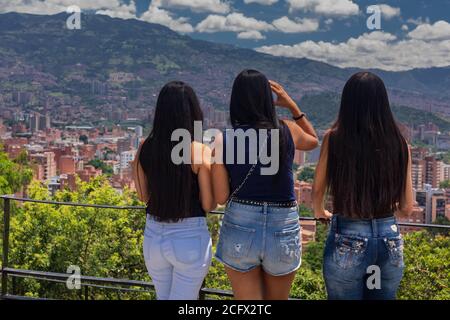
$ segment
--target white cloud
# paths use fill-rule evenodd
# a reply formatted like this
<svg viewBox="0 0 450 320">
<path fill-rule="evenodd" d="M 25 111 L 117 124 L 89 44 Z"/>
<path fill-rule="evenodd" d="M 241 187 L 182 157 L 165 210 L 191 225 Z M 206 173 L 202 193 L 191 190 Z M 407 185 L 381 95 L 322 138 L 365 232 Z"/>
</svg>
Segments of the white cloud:
<svg viewBox="0 0 450 320">
<path fill-rule="evenodd" d="M 261 40 L 266 38 L 265 36 L 261 34 L 261 32 L 254 30 L 250 31 L 247 31 L 238 33 L 237 38 L 242 39 L 257 40 Z"/>
<path fill-rule="evenodd" d="M 286 16 L 275 20 L 271 23 L 280 31 L 286 33 L 294 33 L 311 32 L 319 30 L 319 24 L 318 20 L 314 19 L 299 19 L 296 21 L 291 20 Z"/>
<path fill-rule="evenodd" d="M 254 3 L 262 5 L 267 5 L 269 6 L 274 4 L 278 2 L 278 0 L 244 0 L 244 3 L 247 4 Z"/>
<path fill-rule="evenodd" d="M 44 1 L 36 0 L 0 0 L 0 12 L 16 12 L 34 14 L 54 14 L 62 12 L 65 12 L 68 7 L 74 5 L 79 7 L 83 10 L 113 10 L 121 6 L 121 2 L 118 0 L 48 0 Z"/>
<path fill-rule="evenodd" d="M 406 22 L 417 26 L 425 23 L 430 23 L 430 21 L 429 17 L 424 18 L 421 17 L 417 18 L 409 18 Z"/>
<path fill-rule="evenodd" d="M 230 7 L 229 3 L 221 0 L 157 0 L 161 4 L 157 6 L 168 8 L 172 8 L 174 7 L 190 9 L 196 12 L 210 12 L 224 14 L 228 13 L 230 11 Z"/>
<path fill-rule="evenodd" d="M 135 19 L 136 17 L 136 6 L 134 0 L 133 0 L 127 5 L 128 4 L 123 4 L 113 9 L 100 10 L 96 11 L 96 15 L 97 14 L 107 15 L 114 18 L 129 19 Z"/>
<path fill-rule="evenodd" d="M 147 11 L 142 14 L 139 19 L 145 21 L 149 22 L 163 25 L 175 31 L 182 33 L 190 33 L 194 31 L 193 26 L 189 23 L 189 19 L 184 17 L 175 18 L 172 13 L 166 10 L 162 9 L 158 7 L 159 1 L 153 1 L 150 5 Z"/>
<path fill-rule="evenodd" d="M 390 6 L 385 4 L 380 4 L 382 5 L 377 5 L 380 7 L 382 14 L 383 18 L 389 20 L 397 16 L 400 16 L 401 12 L 400 8 Z"/>
<path fill-rule="evenodd" d="M 409 28 L 407 24 L 403 24 L 401 28 L 403 31 L 409 31 Z"/>
<path fill-rule="evenodd" d="M 264 46 L 257 49 L 257 51 L 279 56 L 293 57 L 298 58 L 307 58 L 324 62 L 334 65 L 344 67 L 377 68 L 394 71 L 408 70 L 414 68 L 442 67 L 450 65 L 450 40 L 441 41 L 416 39 L 398 40 L 396 36 L 386 32 L 376 31 L 377 32 L 366 33 L 357 38 L 351 38 L 344 42 L 338 43 L 306 41 L 292 46 L 286 45 L 282 45 Z"/>
<path fill-rule="evenodd" d="M 413 39 L 425 40 L 450 40 L 450 23 L 442 20 L 432 24 L 432 25 L 428 23 L 422 24 L 408 34 L 409 37 Z"/>
<path fill-rule="evenodd" d="M 258 20 L 254 18 L 245 16 L 241 13 L 232 13 L 226 16 L 214 15 L 210 15 L 207 17 L 196 26 L 196 30 L 200 32 L 205 32 L 209 33 L 229 31 L 234 32 L 263 31 L 267 31 L 275 29 L 272 25 L 266 22 Z"/>
<path fill-rule="evenodd" d="M 285 0 L 289 3 L 290 11 L 302 10 L 303 11 L 311 11 L 315 13 L 324 15 L 329 16 L 346 16 L 357 15 L 359 12 L 359 6 L 351 0 Z"/>
</svg>

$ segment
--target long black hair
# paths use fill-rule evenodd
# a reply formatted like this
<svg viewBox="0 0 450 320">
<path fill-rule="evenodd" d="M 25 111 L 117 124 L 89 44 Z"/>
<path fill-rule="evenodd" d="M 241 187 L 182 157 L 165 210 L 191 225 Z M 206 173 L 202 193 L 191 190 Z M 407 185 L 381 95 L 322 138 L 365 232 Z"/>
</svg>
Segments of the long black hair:
<svg viewBox="0 0 450 320">
<path fill-rule="evenodd" d="M 246 69 L 239 74 L 234 81 L 231 95 L 230 108 L 230 118 L 233 128 L 246 125 L 256 129 L 278 129 L 288 130 L 285 124 L 278 119 L 272 92 L 269 81 L 265 75 L 258 71 L 250 69 Z M 279 136 L 280 155 L 282 159 L 284 154 L 286 142 L 285 141 L 285 136 L 281 130 Z"/>
<path fill-rule="evenodd" d="M 329 151 L 327 167 L 327 179 L 330 194 L 333 198 L 333 212 L 350 217 L 368 219 L 389 215 L 397 210 L 399 204 L 404 197 L 409 153 L 408 146 L 395 121 L 390 106 L 387 92 L 383 81 L 373 73 L 367 72 L 361 72 L 352 76 L 348 81 L 343 90 L 338 118 L 330 132 L 329 139 Z"/>
<path fill-rule="evenodd" d="M 151 215 L 162 221 L 176 221 L 189 216 L 192 208 L 192 193 L 193 178 L 191 164 L 174 164 L 171 158 L 172 149 L 179 142 L 171 141 L 172 131 L 182 128 L 189 131 L 194 138 L 194 121 L 203 121 L 203 116 L 198 99 L 193 89 L 183 82 L 175 81 L 165 85 L 159 94 L 155 111 L 153 129 L 143 144 L 139 158 L 140 163 L 148 180 L 148 187 L 150 198 L 148 205 Z"/>
</svg>

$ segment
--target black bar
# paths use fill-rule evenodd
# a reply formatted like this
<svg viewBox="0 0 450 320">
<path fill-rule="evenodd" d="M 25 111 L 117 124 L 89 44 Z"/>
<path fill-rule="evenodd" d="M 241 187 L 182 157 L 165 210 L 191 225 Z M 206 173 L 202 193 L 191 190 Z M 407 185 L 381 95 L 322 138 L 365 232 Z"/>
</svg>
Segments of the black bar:
<svg viewBox="0 0 450 320">
<path fill-rule="evenodd" d="M 81 275 L 81 285 L 87 287 L 95 287 L 105 289 L 114 289 L 120 291 L 130 291 L 126 288 L 114 287 L 109 287 L 99 286 L 95 284 L 102 284 L 119 285 L 132 287 L 132 286 L 144 288 L 154 289 L 154 283 L 136 280 L 128 280 L 112 278 L 104 278 Z M 30 278 L 31 279 L 65 283 L 66 279 L 70 276 L 69 274 L 50 272 L 30 270 L 7 268 L 5 271 L 12 277 Z M 204 298 L 207 295 L 215 295 L 232 297 L 233 295 L 231 291 L 209 288 L 202 288 L 199 295 L 203 294 Z M 131 291 L 141 292 L 145 292 L 145 290 L 130 290 Z"/>
<path fill-rule="evenodd" d="M 8 266 L 9 244 L 10 222 L 10 199 L 4 197 L 4 210 L 3 223 L 4 221 L 3 230 L 3 242 L 2 265 L 2 283 L 1 296 L 3 297 L 7 295 L 7 286 L 8 274 L 7 270 Z"/>
</svg>

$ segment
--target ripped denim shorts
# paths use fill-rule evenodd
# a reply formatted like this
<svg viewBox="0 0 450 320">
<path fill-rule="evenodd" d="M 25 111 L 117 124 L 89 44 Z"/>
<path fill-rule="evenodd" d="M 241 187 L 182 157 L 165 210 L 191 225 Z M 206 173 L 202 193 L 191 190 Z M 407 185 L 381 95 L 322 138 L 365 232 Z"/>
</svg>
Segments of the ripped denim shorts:
<svg viewBox="0 0 450 320">
<path fill-rule="evenodd" d="M 225 265 L 234 270 L 241 272 L 247 272 L 259 266 L 266 272 L 275 276 L 281 276 L 291 273 L 300 267 L 302 250 L 301 237 L 301 230 L 298 213 L 296 206 L 287 208 L 277 207 L 249 205 L 234 202 L 230 202 L 226 208 L 220 231 L 220 235 L 215 257 Z"/>
</svg>

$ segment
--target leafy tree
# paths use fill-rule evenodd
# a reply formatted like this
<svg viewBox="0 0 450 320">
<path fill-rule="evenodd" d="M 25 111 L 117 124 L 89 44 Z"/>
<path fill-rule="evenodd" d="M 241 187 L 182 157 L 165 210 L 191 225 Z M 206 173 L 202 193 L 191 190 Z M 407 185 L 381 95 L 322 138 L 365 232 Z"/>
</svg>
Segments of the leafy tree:
<svg viewBox="0 0 450 320">
<path fill-rule="evenodd" d="M 304 167 L 298 176 L 298 180 L 308 182 L 312 182 L 314 178 L 315 170 L 313 167 Z"/>
<path fill-rule="evenodd" d="M 301 217 L 313 217 L 314 214 L 313 213 L 312 209 L 309 208 L 302 204 L 301 203 L 298 207 L 299 215 Z"/>
<path fill-rule="evenodd" d="M 398 294 L 398 299 L 439 300 L 450 300 L 450 237 L 441 235 L 433 235 L 426 231 L 409 233 L 404 236 L 404 255 L 405 265 L 404 276 L 402 280 Z"/>
<path fill-rule="evenodd" d="M 70 265 L 80 266 L 83 275 L 143 280 L 149 280 L 142 256 L 143 229 L 145 224 L 145 213 L 141 210 L 121 210 L 49 205 L 36 203 L 25 203 L 23 207 L 15 212 L 11 221 L 10 263 L 13 267 L 65 273 Z M 53 199 L 57 201 L 115 205 L 118 206 L 138 204 L 136 196 L 125 189 L 123 196 L 112 188 L 104 177 L 98 177 L 87 183 L 78 179 L 76 191 L 61 191 L 56 193 Z M 63 286 L 51 283 L 27 280 L 18 283 L 18 291 L 23 295 L 56 298 L 77 298 L 80 292 L 68 290 Z M 47 189 L 38 182 L 33 182 L 27 191 L 32 199 L 50 199 Z M 90 294 L 91 298 L 117 298 L 115 291 L 98 292 L 94 290 Z M 142 298 L 150 294 L 124 294 L 121 298 Z"/>
<path fill-rule="evenodd" d="M 87 136 L 83 134 L 84 135 L 80 135 L 79 140 L 85 144 L 88 144 L 88 138 Z"/>
<path fill-rule="evenodd" d="M 113 173 L 113 168 L 101 160 L 99 159 L 96 159 L 89 161 L 88 164 L 93 166 L 97 169 L 101 169 L 104 175 L 111 176 Z"/>
<path fill-rule="evenodd" d="M 440 188 L 447 189 L 445 188 L 450 188 L 450 180 L 445 180 L 444 182 L 443 180 L 440 184 Z"/>
<path fill-rule="evenodd" d="M 21 163 L 21 157 L 18 158 L 17 163 L 9 159 L 6 153 L 0 151 L 0 194 L 12 194 L 22 190 L 22 188 L 30 182 L 32 178 L 32 170 L 27 166 Z"/>
<path fill-rule="evenodd" d="M 17 268 L 65 273 L 70 265 L 80 266 L 83 275 L 132 279 L 149 281 L 142 254 L 143 231 L 145 223 L 145 213 L 141 210 L 122 210 L 76 207 L 24 202 L 23 206 L 12 206 L 10 249 L 10 265 Z M 408 233 L 404 237 L 405 245 L 404 254 L 406 267 L 398 295 L 398 299 L 450 299 L 450 237 L 445 232 L 434 230 Z M 135 194 L 126 188 L 121 194 L 111 187 L 106 178 L 102 176 L 85 183 L 78 178 L 76 191 L 65 190 L 57 192 L 51 197 L 46 186 L 35 180 L 30 184 L 27 191 L 31 199 L 123 206 L 127 205 L 132 206 L 140 204 Z M 315 241 L 304 246 L 303 250 L 302 265 L 296 275 L 291 292 L 292 297 L 303 299 L 326 299 L 326 294 L 322 274 L 323 252 L 328 230 L 327 225 L 318 223 Z M 12 161 L 8 159 L 4 153 L 0 153 L 0 193 L 12 193 L 18 190 L 31 179 L 31 173 L 24 159 Z M 68 290 L 64 284 L 60 284 L 30 279 L 18 279 L 16 284 L 17 294 L 62 299 L 79 299 L 81 294 L 80 290 Z M 112 290 L 90 289 L 89 298 L 104 299 L 144 299 L 155 298 L 152 292 L 127 292 L 120 294 Z M 205 283 L 207 287 L 231 290 L 231 286 L 225 272 L 223 265 L 214 259 Z M 222 216 L 213 214 L 208 216 L 208 224 L 213 240 L 214 251 L 217 243 Z M 299 207 L 301 216 L 311 215 L 309 208 Z M 442 219 L 439 223 L 449 223 L 448 220 Z"/>
</svg>

